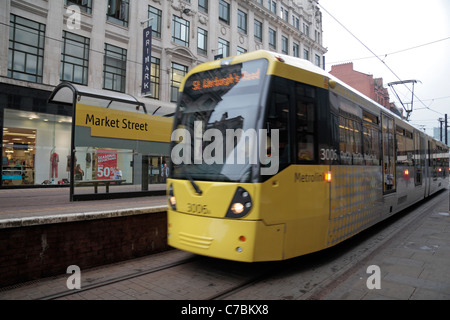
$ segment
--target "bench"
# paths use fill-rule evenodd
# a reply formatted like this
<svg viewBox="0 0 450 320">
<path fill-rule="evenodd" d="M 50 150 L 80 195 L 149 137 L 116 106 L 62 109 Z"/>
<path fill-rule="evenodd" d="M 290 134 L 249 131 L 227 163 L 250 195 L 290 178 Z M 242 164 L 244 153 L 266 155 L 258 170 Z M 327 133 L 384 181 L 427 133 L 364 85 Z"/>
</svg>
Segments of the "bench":
<svg viewBox="0 0 450 320">
<path fill-rule="evenodd" d="M 109 187 L 111 183 L 115 183 L 120 184 L 126 181 L 125 179 L 106 179 L 102 180 L 78 180 L 74 182 L 75 186 L 94 186 L 94 190 L 97 195 L 98 191 L 98 186 L 101 185 L 105 185 L 106 187 L 106 193 L 109 193 Z"/>
</svg>

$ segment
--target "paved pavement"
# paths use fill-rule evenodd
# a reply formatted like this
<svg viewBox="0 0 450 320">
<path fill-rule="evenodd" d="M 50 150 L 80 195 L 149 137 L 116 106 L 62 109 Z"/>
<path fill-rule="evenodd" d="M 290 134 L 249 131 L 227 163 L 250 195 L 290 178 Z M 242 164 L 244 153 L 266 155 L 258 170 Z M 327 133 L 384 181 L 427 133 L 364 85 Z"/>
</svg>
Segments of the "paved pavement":
<svg viewBox="0 0 450 320">
<path fill-rule="evenodd" d="M 166 196 L 151 196 L 121 199 L 99 200 L 80 201 L 70 202 L 69 188 L 47 188 L 25 189 L 0 189 L 0 221 L 10 219 L 15 219 L 50 216 L 53 215 L 97 212 L 113 210 L 130 209 L 134 208 L 139 209 L 156 206 L 167 205 Z M 165 190 L 165 185 L 161 184 L 152 186 L 154 190 Z"/>
<path fill-rule="evenodd" d="M 450 300 L 450 213 L 449 209 L 450 191 L 446 190 L 431 199 L 436 205 L 426 202 L 419 207 L 424 211 L 420 216 L 365 259 L 356 265 L 340 278 L 338 283 L 331 284 L 327 292 L 316 297 L 320 299 L 361 300 L 399 299 L 404 300 Z M 378 284 L 375 277 L 378 272 L 380 279 Z M 374 266 L 371 270 L 366 266 Z"/>
<path fill-rule="evenodd" d="M 450 192 L 446 190 L 421 205 L 417 210 L 422 210 L 404 228 L 400 228 L 392 237 L 332 281 L 308 295 L 294 297 L 294 299 L 347 300 L 423 300 L 450 300 L 450 217 L 449 202 Z M 70 203 L 68 199 L 68 190 L 62 189 L 47 190 L 32 189 L 28 190 L 0 190 L 0 221 L 6 217 L 15 218 L 70 212 L 91 212 L 97 210 L 108 210 L 121 208 L 142 207 L 165 204 L 165 197 L 152 197 L 78 202 Z M 276 287 L 261 288 L 265 283 L 259 284 L 259 295 L 256 299 L 281 299 L 285 286 L 293 283 L 293 279 L 278 279 Z M 22 296 L 16 298 L 33 297 L 25 294 L 27 290 L 37 293 L 41 285 L 37 283 L 32 286 L 18 289 Z M 14 299 L 14 291 L 0 293 L 0 299 Z M 249 287 L 247 297 L 237 295 L 230 299 L 255 299 Z M 120 297 L 107 294 L 103 297 L 98 297 L 90 299 L 120 299 Z M 137 264 L 142 260 L 132 261 L 132 268 L 140 268 Z M 152 264 L 165 255 L 155 255 Z M 280 292 L 280 297 L 275 296 L 273 292 Z M 124 295 L 129 288 L 123 286 Z M 54 196 L 53 201 L 44 198 Z M 186 255 L 180 251 L 176 255 Z M 110 270 L 112 275 L 118 271 Z M 100 269 L 103 275 L 106 269 Z M 123 268 L 120 272 L 128 273 Z M 48 281 L 41 284 L 48 285 Z"/>
</svg>

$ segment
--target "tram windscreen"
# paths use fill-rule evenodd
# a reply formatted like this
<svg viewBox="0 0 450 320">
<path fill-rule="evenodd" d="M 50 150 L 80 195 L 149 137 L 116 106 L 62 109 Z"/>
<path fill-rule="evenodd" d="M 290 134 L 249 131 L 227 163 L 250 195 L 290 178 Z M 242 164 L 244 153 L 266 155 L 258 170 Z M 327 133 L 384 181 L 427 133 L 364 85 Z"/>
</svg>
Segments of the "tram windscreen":
<svg viewBox="0 0 450 320">
<path fill-rule="evenodd" d="M 249 182 L 252 177 L 252 170 L 255 166 L 254 156 L 257 151 L 255 137 L 257 119 L 262 111 L 260 107 L 263 94 L 263 88 L 268 62 L 264 59 L 260 59 L 210 70 L 194 74 L 187 79 L 179 100 L 172 137 L 171 159 L 172 166 L 171 177 L 177 179 L 187 179 L 191 180 Z"/>
</svg>

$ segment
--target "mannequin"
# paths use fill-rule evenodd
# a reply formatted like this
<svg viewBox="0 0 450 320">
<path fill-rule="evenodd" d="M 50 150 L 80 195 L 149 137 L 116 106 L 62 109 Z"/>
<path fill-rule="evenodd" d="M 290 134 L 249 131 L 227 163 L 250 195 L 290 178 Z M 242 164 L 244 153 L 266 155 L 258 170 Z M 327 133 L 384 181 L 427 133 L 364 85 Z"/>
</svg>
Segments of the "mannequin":
<svg viewBox="0 0 450 320">
<path fill-rule="evenodd" d="M 58 178 L 58 170 L 59 156 L 56 152 L 52 152 L 50 157 L 51 169 L 51 178 Z"/>
</svg>

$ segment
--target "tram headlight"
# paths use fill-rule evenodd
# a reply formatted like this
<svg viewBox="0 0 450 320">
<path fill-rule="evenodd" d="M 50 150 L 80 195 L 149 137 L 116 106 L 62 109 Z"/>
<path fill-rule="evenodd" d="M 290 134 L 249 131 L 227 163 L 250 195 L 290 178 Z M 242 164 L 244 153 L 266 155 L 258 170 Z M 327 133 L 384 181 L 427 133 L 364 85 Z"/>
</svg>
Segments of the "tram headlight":
<svg viewBox="0 0 450 320">
<path fill-rule="evenodd" d="M 174 186 L 170 185 L 169 190 L 168 200 L 170 207 L 171 205 L 172 210 L 176 210 L 176 199 L 174 195 L 173 187 Z"/>
<path fill-rule="evenodd" d="M 241 218 L 247 215 L 251 211 L 252 205 L 252 200 L 250 195 L 248 191 L 241 187 L 238 187 L 231 202 L 225 217 L 232 218 Z"/>
<path fill-rule="evenodd" d="M 243 204 L 238 202 L 239 203 L 233 203 L 231 207 L 231 211 L 235 214 L 241 214 L 244 210 L 244 206 Z"/>
</svg>

